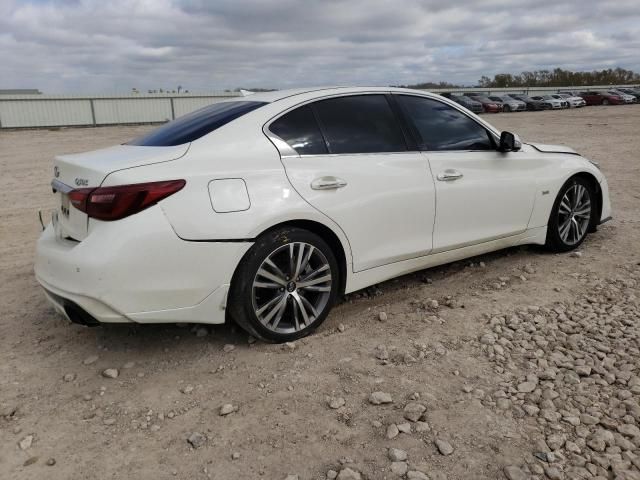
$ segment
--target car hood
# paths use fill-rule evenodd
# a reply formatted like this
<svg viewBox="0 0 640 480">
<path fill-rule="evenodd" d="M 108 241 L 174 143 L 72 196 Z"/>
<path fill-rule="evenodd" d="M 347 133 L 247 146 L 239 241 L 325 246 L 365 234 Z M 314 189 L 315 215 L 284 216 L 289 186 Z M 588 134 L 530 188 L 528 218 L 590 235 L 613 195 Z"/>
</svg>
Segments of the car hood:
<svg viewBox="0 0 640 480">
<path fill-rule="evenodd" d="M 533 147 L 537 150 L 544 153 L 563 153 L 570 154 L 579 155 L 575 150 L 569 147 L 560 145 L 556 145 L 533 143 L 527 143 Z"/>
</svg>

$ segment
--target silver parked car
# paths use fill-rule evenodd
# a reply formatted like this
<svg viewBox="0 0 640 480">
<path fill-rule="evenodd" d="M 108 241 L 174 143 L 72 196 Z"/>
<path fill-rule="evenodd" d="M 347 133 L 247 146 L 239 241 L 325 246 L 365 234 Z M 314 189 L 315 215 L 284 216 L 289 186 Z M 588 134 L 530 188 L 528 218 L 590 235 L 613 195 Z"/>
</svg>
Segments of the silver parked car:
<svg viewBox="0 0 640 480">
<path fill-rule="evenodd" d="M 520 100 L 515 99 L 508 95 L 496 95 L 488 97 L 495 101 L 502 102 L 503 106 L 503 112 L 518 111 L 526 111 L 527 107 L 526 103 Z"/>
<path fill-rule="evenodd" d="M 581 97 L 568 93 L 560 93 L 556 95 L 551 95 L 558 98 L 566 100 L 571 108 L 577 108 L 581 107 L 586 106 L 586 101 Z"/>
</svg>

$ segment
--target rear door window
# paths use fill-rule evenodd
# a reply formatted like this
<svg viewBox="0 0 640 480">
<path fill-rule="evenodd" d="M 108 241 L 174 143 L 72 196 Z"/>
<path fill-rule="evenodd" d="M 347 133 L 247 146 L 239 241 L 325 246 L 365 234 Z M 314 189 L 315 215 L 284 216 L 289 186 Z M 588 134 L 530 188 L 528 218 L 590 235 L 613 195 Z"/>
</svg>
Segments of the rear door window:
<svg viewBox="0 0 640 480">
<path fill-rule="evenodd" d="M 336 154 L 346 154 L 407 151 L 407 147 L 403 133 L 398 120 L 387 99 L 384 95 L 355 95 L 321 100 L 312 104 L 317 115 L 329 149 L 329 153 Z"/>
<path fill-rule="evenodd" d="M 312 110 L 310 106 L 306 105 L 290 112 L 277 119 L 269 126 L 269 130 L 283 140 L 296 151 L 299 155 L 311 155 L 324 154 L 328 153 L 327 147 Z"/>
<path fill-rule="evenodd" d="M 217 103 L 210 105 L 178 118 L 158 128 L 143 136 L 128 142 L 128 145 L 143 146 L 174 146 L 191 142 L 225 125 L 233 120 L 262 106 L 266 102 L 248 101 L 230 101 Z"/>
</svg>

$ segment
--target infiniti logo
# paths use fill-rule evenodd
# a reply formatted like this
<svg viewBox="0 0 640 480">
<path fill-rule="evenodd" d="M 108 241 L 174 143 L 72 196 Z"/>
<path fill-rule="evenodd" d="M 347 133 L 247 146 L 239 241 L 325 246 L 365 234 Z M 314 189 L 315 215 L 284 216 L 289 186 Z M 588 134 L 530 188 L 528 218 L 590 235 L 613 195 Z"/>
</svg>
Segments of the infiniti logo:
<svg viewBox="0 0 640 480">
<path fill-rule="evenodd" d="M 54 171 L 54 177 L 57 178 L 59 177 L 60 173 L 59 167 L 58 166 L 54 166 L 53 173 Z"/>
</svg>

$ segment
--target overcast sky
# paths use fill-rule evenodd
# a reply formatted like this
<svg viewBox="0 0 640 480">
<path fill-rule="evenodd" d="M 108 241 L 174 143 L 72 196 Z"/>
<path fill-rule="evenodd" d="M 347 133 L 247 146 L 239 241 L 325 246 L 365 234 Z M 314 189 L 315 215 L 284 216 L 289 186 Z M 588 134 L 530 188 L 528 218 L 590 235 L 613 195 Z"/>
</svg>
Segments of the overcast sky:
<svg viewBox="0 0 640 480">
<path fill-rule="evenodd" d="M 106 93 L 155 88 L 176 88 L 179 84 L 192 91 L 207 91 L 239 87 L 285 87 L 320 85 L 381 85 L 439 81 L 473 84 L 483 75 L 556 67 L 577 70 L 592 70 L 618 66 L 640 71 L 640 5 L 637 0 L 490 0 L 476 1 L 454 0 L 267 0 L 0 0 L 0 88 L 38 88 L 47 93 Z"/>
</svg>

